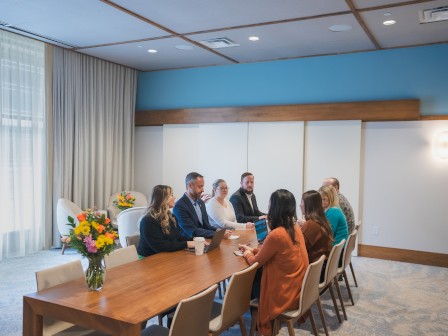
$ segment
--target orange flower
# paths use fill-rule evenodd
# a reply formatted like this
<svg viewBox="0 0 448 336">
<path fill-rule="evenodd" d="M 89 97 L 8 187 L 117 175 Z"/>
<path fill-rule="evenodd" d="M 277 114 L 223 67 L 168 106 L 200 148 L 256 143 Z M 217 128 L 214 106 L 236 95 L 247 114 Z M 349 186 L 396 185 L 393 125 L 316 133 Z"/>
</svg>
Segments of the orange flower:
<svg viewBox="0 0 448 336">
<path fill-rule="evenodd" d="M 85 213 L 81 213 L 77 215 L 77 219 L 80 221 L 85 221 L 86 219 L 86 215 Z"/>
<path fill-rule="evenodd" d="M 104 230 L 106 228 L 102 225 L 98 225 L 97 231 L 99 231 L 97 232 L 101 234 Z"/>
<path fill-rule="evenodd" d="M 110 219 L 109 218 L 105 218 L 105 224 L 109 224 L 110 223 Z"/>
<path fill-rule="evenodd" d="M 111 239 L 115 239 L 115 234 L 112 232 L 105 232 L 105 234 L 104 234 L 106 237 Z"/>
</svg>

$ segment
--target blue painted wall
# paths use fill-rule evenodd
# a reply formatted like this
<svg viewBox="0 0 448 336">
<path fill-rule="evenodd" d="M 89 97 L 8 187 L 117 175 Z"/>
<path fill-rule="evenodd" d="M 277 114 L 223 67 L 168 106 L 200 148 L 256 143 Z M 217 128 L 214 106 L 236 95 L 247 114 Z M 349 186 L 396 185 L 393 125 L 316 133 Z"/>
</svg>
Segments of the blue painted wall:
<svg viewBox="0 0 448 336">
<path fill-rule="evenodd" d="M 421 100 L 421 110 L 423 115 L 440 114 L 448 114 L 448 44 L 430 46 L 310 58 L 201 68 L 140 73 L 138 81 L 137 111 L 160 109 L 237 106 L 298 104 L 309 103 L 384 100 L 417 98 Z"/>
</svg>

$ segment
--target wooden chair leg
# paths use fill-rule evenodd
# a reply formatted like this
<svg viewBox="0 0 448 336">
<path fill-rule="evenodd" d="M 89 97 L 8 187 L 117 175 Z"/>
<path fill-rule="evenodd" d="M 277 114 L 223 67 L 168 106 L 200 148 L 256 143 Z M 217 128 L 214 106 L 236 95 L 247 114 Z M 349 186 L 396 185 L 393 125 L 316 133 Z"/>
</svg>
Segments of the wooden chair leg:
<svg viewBox="0 0 448 336">
<path fill-rule="evenodd" d="M 335 277 L 334 281 L 338 295 L 341 304 L 342 312 L 343 310 L 344 319 L 347 320 L 347 317 L 344 304 L 343 302 L 341 293 L 337 277 Z"/>
<path fill-rule="evenodd" d="M 293 324 L 293 320 L 290 320 L 286 321 L 286 322 L 289 335 L 290 336 L 294 336 L 295 334 Z"/>
<path fill-rule="evenodd" d="M 355 284 L 356 287 L 358 287 L 357 281 L 355 275 L 352 263 L 350 262 L 349 266 L 350 266 L 351 271 Z"/>
<path fill-rule="evenodd" d="M 331 281 L 329 284 L 329 288 L 333 303 L 335 310 L 339 323 L 342 323 L 342 320 L 339 311 L 338 307 L 334 294 L 332 286 L 332 285 Z"/>
<path fill-rule="evenodd" d="M 243 316 L 240 316 L 238 320 L 238 323 L 240 327 L 241 335 L 243 336 L 247 336 L 245 323 L 244 320 Z"/>
<path fill-rule="evenodd" d="M 252 311 L 251 320 L 251 324 L 250 329 L 249 336 L 253 336 L 255 335 L 255 331 L 258 318 L 258 311 L 259 310 L 255 309 Z"/>
<path fill-rule="evenodd" d="M 317 304 L 319 311 L 320 317 L 324 328 L 325 334 L 326 336 L 330 336 L 329 335 L 325 319 L 321 303 L 320 297 L 319 296 L 317 300 Z"/>
<path fill-rule="evenodd" d="M 318 332 L 314 317 L 312 312 L 312 308 L 311 310 L 310 308 L 309 313 L 310 320 L 314 334 L 315 335 L 317 336 L 318 334 Z M 295 333 L 291 334 L 294 335 L 294 334 Z"/>
<path fill-rule="evenodd" d="M 344 269 L 343 273 L 342 273 L 344 278 L 348 294 L 351 301 L 352 305 L 354 305 L 354 302 L 352 294 L 350 288 L 348 281 L 348 279 L 346 271 Z"/>
</svg>

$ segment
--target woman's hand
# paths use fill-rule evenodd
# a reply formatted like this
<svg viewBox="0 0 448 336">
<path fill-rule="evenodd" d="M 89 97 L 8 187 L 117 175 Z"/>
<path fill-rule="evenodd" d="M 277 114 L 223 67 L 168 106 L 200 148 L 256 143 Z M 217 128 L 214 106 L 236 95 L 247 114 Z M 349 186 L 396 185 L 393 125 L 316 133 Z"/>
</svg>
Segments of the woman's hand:
<svg viewBox="0 0 448 336">
<path fill-rule="evenodd" d="M 187 241 L 187 247 L 190 248 L 195 248 L 195 242 L 193 241 Z"/>
<path fill-rule="evenodd" d="M 243 244 L 239 244 L 239 250 L 244 253 L 244 252 L 249 251 L 249 252 L 253 253 L 253 249 L 247 245 Z"/>
<path fill-rule="evenodd" d="M 246 225 L 246 230 L 250 230 L 254 228 L 254 223 L 250 222 L 247 222 Z"/>
</svg>

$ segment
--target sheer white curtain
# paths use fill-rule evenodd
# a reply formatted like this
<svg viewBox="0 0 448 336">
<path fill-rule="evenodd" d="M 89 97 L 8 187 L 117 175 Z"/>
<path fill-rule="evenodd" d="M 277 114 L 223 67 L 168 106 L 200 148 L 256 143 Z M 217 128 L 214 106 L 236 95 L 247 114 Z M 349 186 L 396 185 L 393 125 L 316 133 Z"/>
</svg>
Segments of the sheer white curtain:
<svg viewBox="0 0 448 336">
<path fill-rule="evenodd" d="M 0 98 L 1 118 L 0 143 L 0 259 L 21 256 L 31 253 L 43 248 L 44 232 L 46 145 L 45 93 L 45 47 L 43 43 L 24 37 L 0 30 L 0 77 L 1 91 Z"/>
<path fill-rule="evenodd" d="M 137 71 L 115 64 L 54 46 L 53 61 L 53 97 L 52 102 L 54 163 L 53 168 L 53 207 L 61 197 L 71 200 L 83 209 L 94 206 L 105 209 L 111 194 L 123 190 L 131 190 L 133 185 L 134 137 L 134 120 L 137 78 Z M 54 245 L 60 244 L 56 222 L 54 226 Z"/>
</svg>

